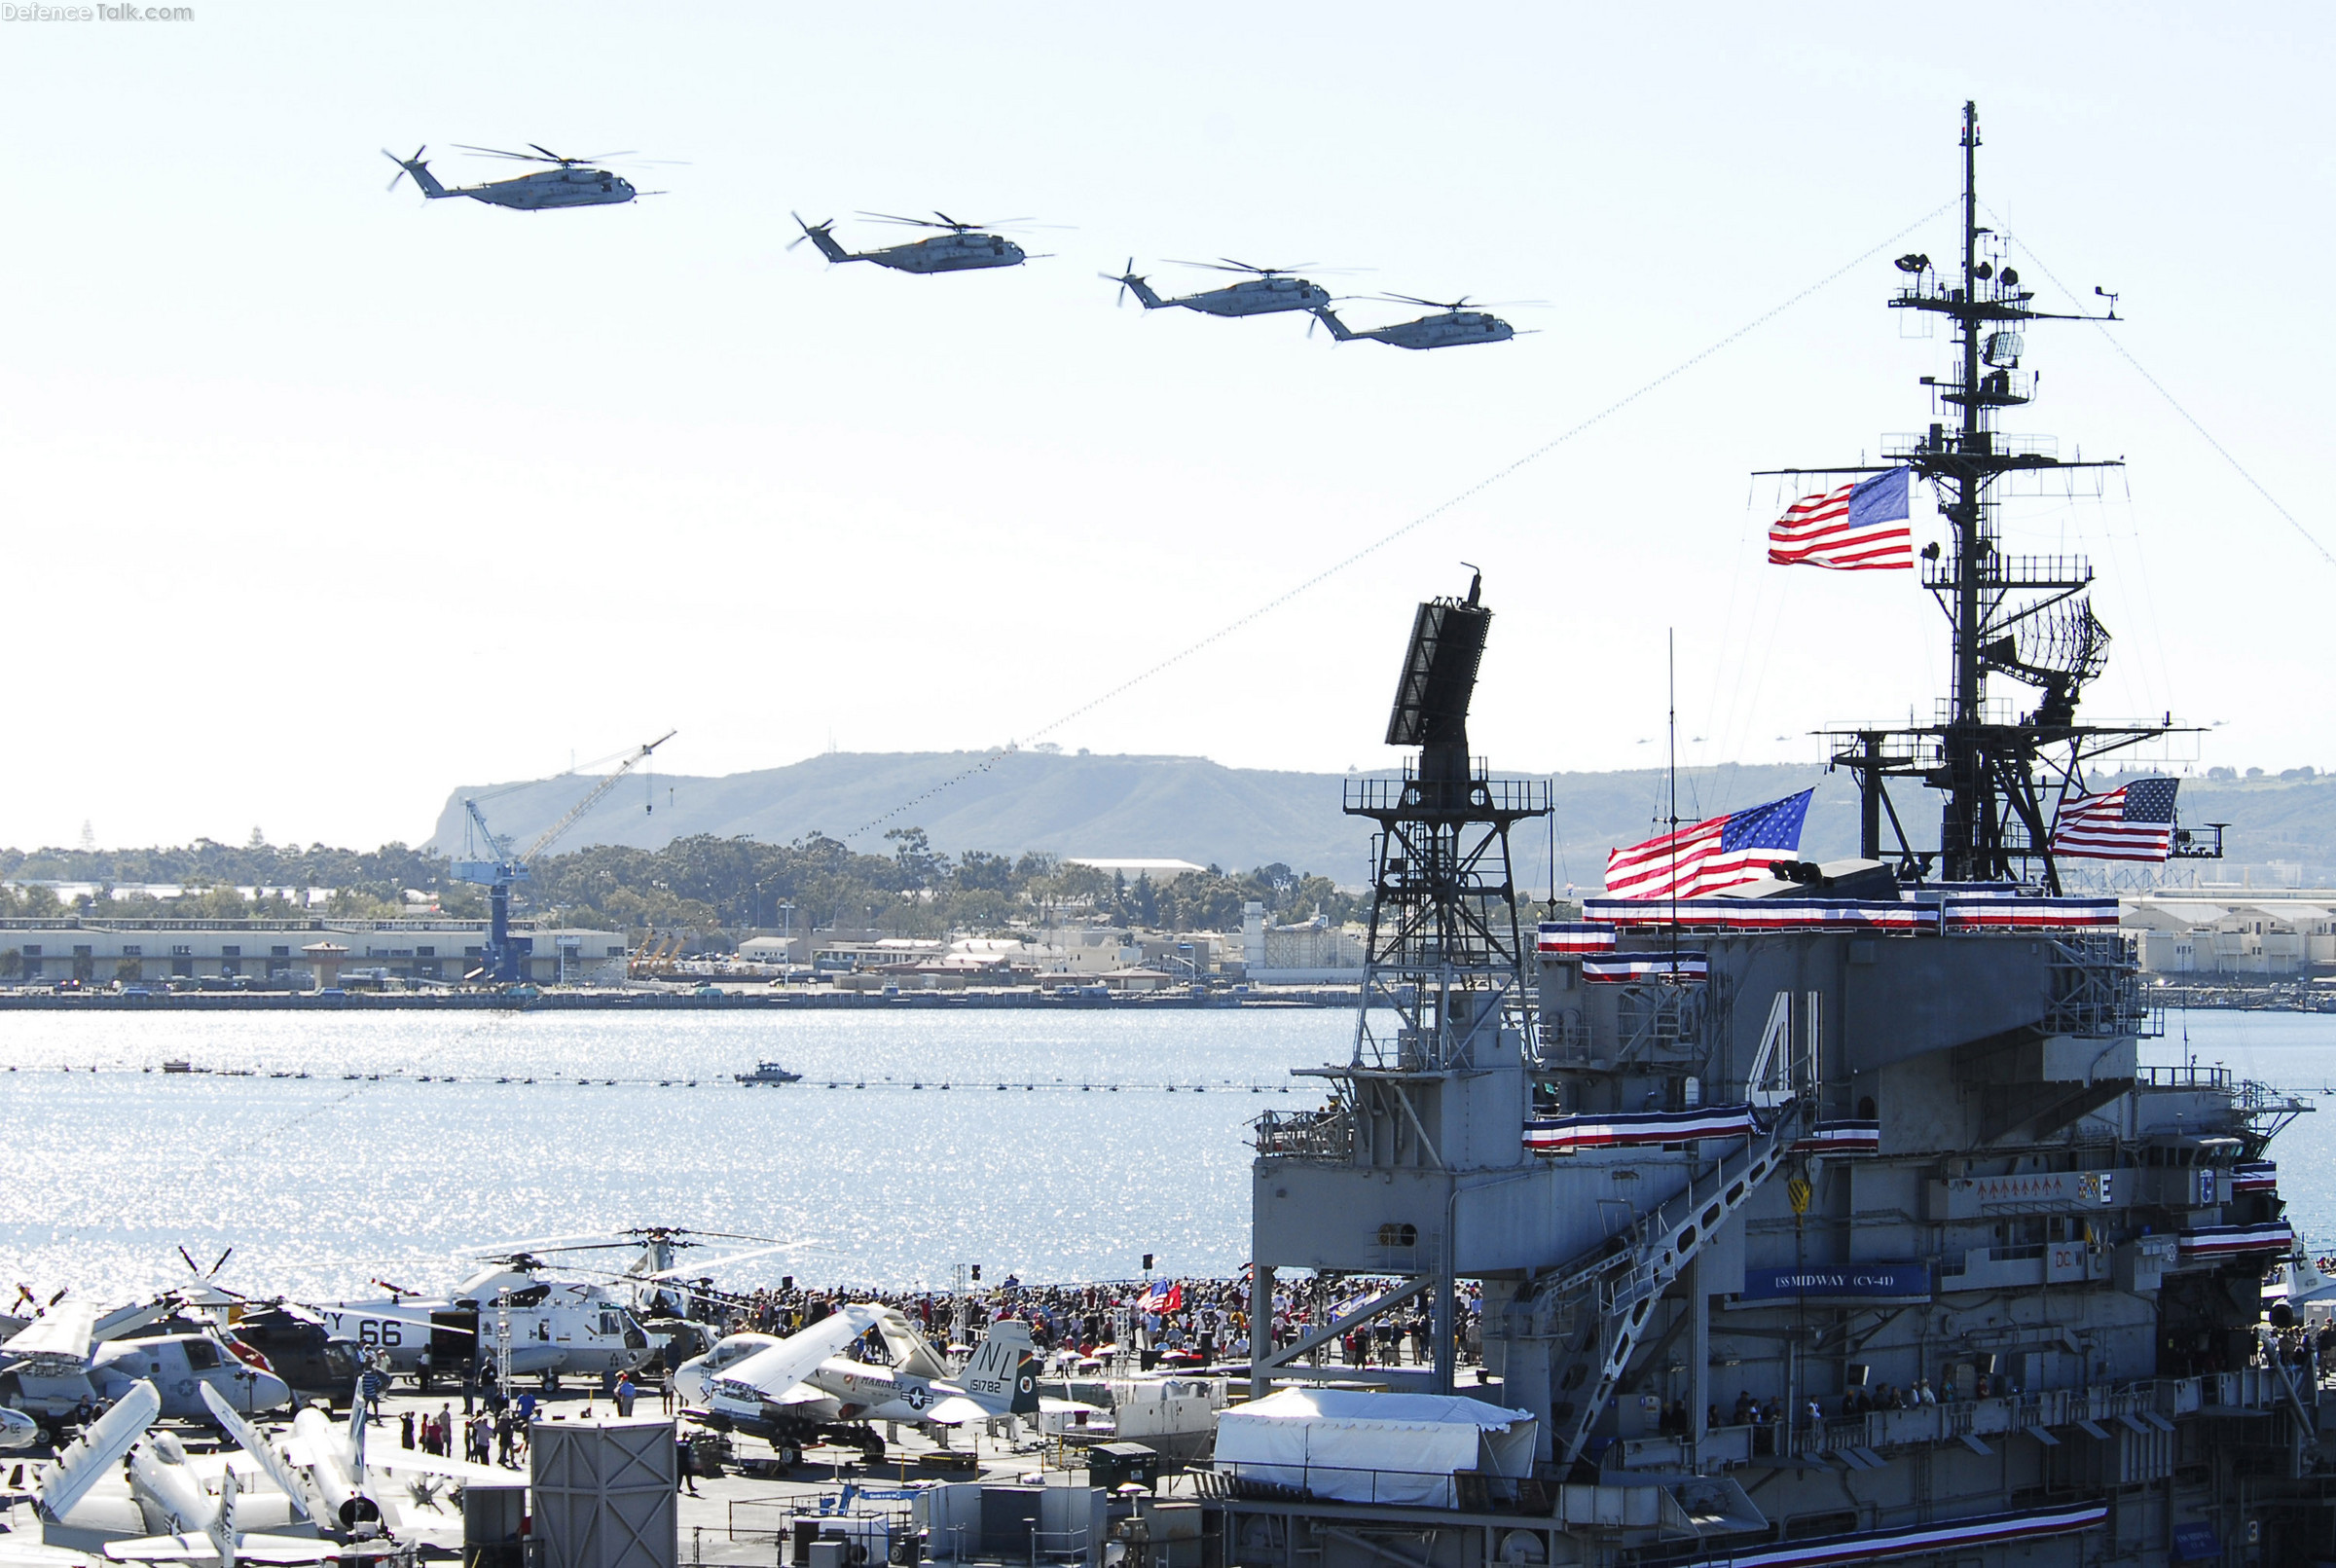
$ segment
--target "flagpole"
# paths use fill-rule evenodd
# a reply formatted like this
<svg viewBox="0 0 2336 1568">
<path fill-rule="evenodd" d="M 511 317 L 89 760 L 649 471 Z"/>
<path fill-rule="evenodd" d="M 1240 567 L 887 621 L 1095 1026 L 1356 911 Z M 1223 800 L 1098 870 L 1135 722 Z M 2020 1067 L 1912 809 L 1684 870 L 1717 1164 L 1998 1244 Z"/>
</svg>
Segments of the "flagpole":
<svg viewBox="0 0 2336 1568">
<path fill-rule="evenodd" d="M 1666 825 L 1669 839 L 1670 868 L 1669 886 L 1669 929 L 1671 955 L 1671 977 L 1674 985 L 1678 978 L 1678 845 L 1676 835 L 1679 824 L 1676 792 L 1675 628 L 1666 628 L 1666 677 L 1668 813 Z"/>
</svg>

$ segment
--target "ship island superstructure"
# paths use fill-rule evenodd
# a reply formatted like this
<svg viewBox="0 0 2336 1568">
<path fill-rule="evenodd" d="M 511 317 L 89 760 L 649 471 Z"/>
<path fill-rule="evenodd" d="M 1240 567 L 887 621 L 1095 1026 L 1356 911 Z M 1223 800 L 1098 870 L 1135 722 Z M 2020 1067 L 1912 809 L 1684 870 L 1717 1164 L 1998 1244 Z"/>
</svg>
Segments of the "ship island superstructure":
<svg viewBox="0 0 2336 1568">
<path fill-rule="evenodd" d="M 1344 1316 L 1256 1359 L 1252 1385 L 1355 1374 L 1306 1367 L 1305 1351 L 1382 1312 L 1426 1308 L 1436 1328 L 1432 1391 L 1530 1415 L 1535 1463 L 1461 1476 L 1444 1508 L 1384 1503 L 1349 1476 L 1220 1464 L 1223 1560 L 1256 1568 L 1474 1568 L 1474 1564 L 2300 1562 L 2336 1554 L 2336 1472 L 2321 1460 L 2318 1376 L 2271 1351 L 2262 1287 L 2293 1248 L 2269 1146 L 2305 1104 L 2214 1067 L 2144 1065 L 2141 1042 L 2159 1032 L 2113 900 L 2064 892 L 2049 840 L 2050 800 L 2089 759 L 2166 726 L 2078 723 L 2080 694 L 2106 655 L 2082 561 L 2010 558 L 1997 547 L 1994 486 L 2007 474 L 2057 466 L 2046 447 L 2002 436 L 1993 419 L 2029 396 L 2018 331 L 2042 313 L 1978 220 L 1975 111 L 1964 110 L 1963 257 L 1946 273 L 1909 255 L 1899 305 L 1952 319 L 1960 370 L 1930 383 L 1951 414 L 1894 455 L 1938 488 L 1953 544 L 1923 569 L 1955 633 L 1955 689 L 1929 728 L 1844 727 L 1834 760 L 1858 771 L 1866 805 L 1862 857 L 1822 865 L 1782 857 L 1762 880 L 1680 900 L 1588 899 L 1577 921 L 1531 921 L 1509 875 L 1510 832 L 1550 810 L 1543 783 L 1496 778 L 1468 748 L 1467 710 L 1491 619 L 1478 589 L 1418 607 L 1387 740 L 1418 749 L 1400 778 L 1351 780 L 1345 807 L 1373 824 L 1376 901 L 1353 1055 L 1326 1068 L 1327 1107 L 1259 1120 L 1254 1173 L 1255 1301 L 1295 1270 L 1394 1281 Z M 1939 849 L 1913 848 L 1885 781 L 1913 776 L 1944 794 Z M 1467 1381 L 1453 1353 L 1457 1292 L 1481 1292 L 1482 1381 Z M 2035 710 L 2013 718 L 1986 699 L 1991 674 L 2036 689 Z"/>
</svg>

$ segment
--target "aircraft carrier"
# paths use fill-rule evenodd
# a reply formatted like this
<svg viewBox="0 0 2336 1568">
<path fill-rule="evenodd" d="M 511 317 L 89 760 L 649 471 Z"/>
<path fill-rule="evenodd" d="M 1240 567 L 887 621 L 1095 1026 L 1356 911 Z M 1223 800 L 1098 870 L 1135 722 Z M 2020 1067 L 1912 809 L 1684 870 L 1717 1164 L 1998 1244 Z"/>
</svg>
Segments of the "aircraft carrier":
<svg viewBox="0 0 2336 1568">
<path fill-rule="evenodd" d="M 1893 306 L 1951 325 L 1954 368 L 1930 379 L 1935 423 L 1884 442 L 1883 464 L 1779 472 L 1859 476 L 1896 465 L 1935 488 L 1949 537 L 1917 569 L 1953 629 L 1953 689 L 1931 726 L 1844 728 L 1830 744 L 1861 784 L 1863 856 L 1821 867 L 1787 857 L 1720 896 L 1589 900 L 1578 922 L 1529 923 L 1507 869 L 1510 833 L 1549 809 L 1543 785 L 1494 777 L 1469 750 L 1466 714 L 1490 617 L 1478 593 L 1420 605 L 1387 739 L 1417 749 L 1402 780 L 1354 780 L 1345 806 L 1375 826 L 1376 905 L 1354 1053 L 1319 1071 L 1334 1091 L 1327 1110 L 1260 1119 L 1254 1169 L 1255 1301 L 1271 1300 L 1278 1269 L 1395 1279 L 1398 1284 L 1254 1367 L 1255 1393 L 1304 1376 L 1307 1348 L 1381 1312 L 1427 1303 L 1439 1331 L 1432 1388 L 1530 1416 L 1535 1460 L 1455 1474 L 1440 1507 L 1385 1499 L 1421 1492 L 1329 1464 L 1218 1465 L 1212 1483 L 1221 1560 L 1253 1568 L 1474 1568 L 1486 1564 L 2336 1562 L 2336 1455 L 2316 1366 L 2278 1355 L 2262 1290 L 2292 1249 L 2270 1145 L 2303 1105 L 2218 1068 L 2145 1066 L 2141 1042 L 2159 1033 L 2112 900 L 2064 896 L 2051 838 L 2052 800 L 2092 762 L 2169 729 L 2080 721 L 2079 701 L 2107 653 L 2081 559 L 2018 557 L 1999 547 L 2001 497 L 2074 478 L 2050 442 L 1996 427 L 2034 393 L 2022 333 L 2048 318 L 1978 201 L 1976 110 L 1965 106 L 1959 257 L 1904 256 Z M 1455 1376 L 1457 1292 L 1481 1290 L 1482 1382 Z M 1942 794 L 1937 847 L 1912 845 L 1893 781 Z M 2214 852 L 2176 830 L 2174 854 Z"/>
</svg>

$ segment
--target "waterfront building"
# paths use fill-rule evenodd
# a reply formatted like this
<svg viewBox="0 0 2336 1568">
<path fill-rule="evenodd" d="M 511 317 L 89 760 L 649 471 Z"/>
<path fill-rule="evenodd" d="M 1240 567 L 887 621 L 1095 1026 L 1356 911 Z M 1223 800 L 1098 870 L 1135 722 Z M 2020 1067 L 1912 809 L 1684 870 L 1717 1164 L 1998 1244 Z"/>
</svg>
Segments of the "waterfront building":
<svg viewBox="0 0 2336 1568">
<path fill-rule="evenodd" d="M 2121 900 L 2121 928 L 2137 934 L 2141 968 L 2164 974 L 2295 975 L 2315 966 L 2336 965 L 2336 892 L 2261 898 L 2238 888 L 2204 893 L 2128 895 Z"/>
<path fill-rule="evenodd" d="M 458 982 L 483 962 L 488 922 L 441 918 L 369 921 L 313 918 L 196 921 L 63 917 L 0 921 L 0 983 L 168 986 L 172 981 L 302 988 L 314 983 L 314 964 L 303 951 L 323 942 L 347 949 L 336 961 L 344 983 Z M 531 927 L 516 922 L 513 930 L 534 938 L 528 978 L 539 984 L 623 978 L 627 939 L 621 932 Z"/>
</svg>

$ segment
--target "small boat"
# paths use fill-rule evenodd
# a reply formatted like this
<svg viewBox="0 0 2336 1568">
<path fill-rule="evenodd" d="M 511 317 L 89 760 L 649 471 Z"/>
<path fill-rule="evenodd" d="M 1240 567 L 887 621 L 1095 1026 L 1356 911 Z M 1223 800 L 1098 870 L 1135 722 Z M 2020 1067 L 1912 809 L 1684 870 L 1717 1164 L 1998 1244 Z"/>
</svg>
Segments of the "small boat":
<svg viewBox="0 0 2336 1568">
<path fill-rule="evenodd" d="M 164 1074 L 187 1074 L 193 1071 L 191 1062 L 183 1059 L 164 1061 L 163 1068 Z"/>
<path fill-rule="evenodd" d="M 753 1073 L 734 1075 L 735 1079 L 743 1084 L 784 1084 L 801 1080 L 802 1075 L 785 1069 L 777 1062 L 765 1061 L 758 1064 Z"/>
</svg>

